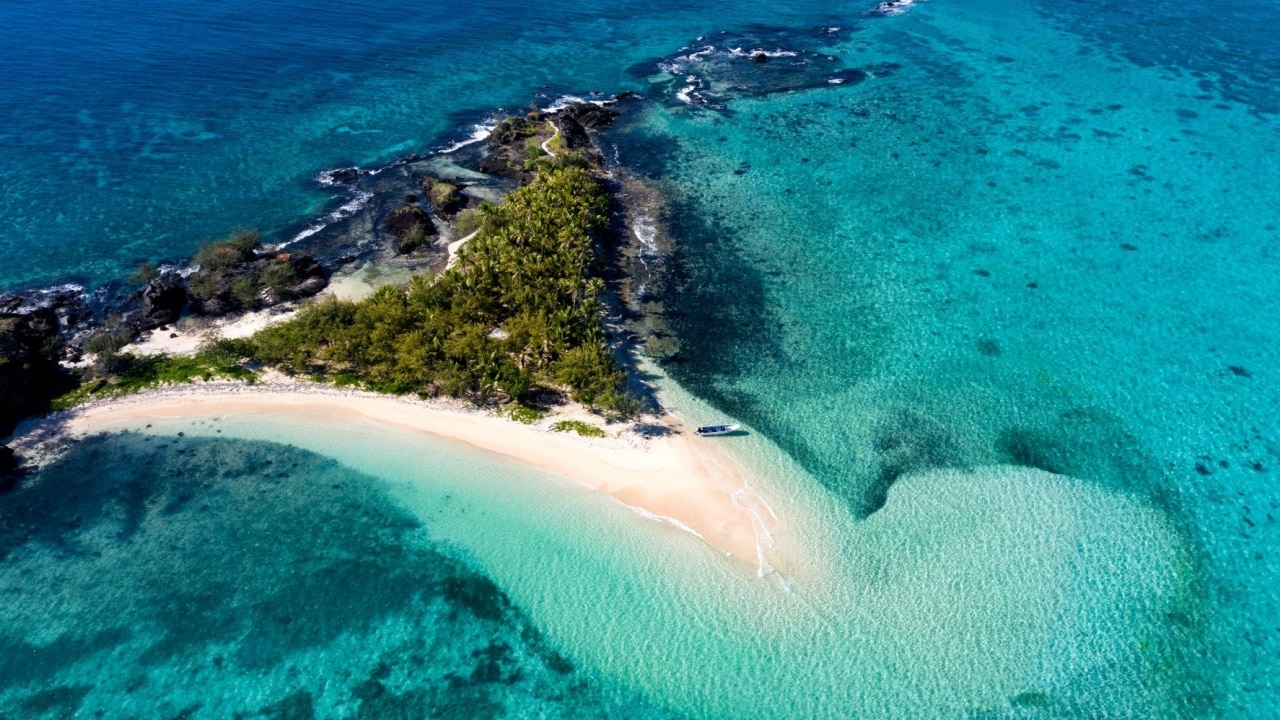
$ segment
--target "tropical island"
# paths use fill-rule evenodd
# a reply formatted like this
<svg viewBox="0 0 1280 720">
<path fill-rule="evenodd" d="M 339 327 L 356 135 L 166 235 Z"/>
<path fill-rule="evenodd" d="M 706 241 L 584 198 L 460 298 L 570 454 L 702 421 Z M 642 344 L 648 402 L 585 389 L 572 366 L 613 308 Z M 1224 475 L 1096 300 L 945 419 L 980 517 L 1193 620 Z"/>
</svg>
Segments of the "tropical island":
<svg viewBox="0 0 1280 720">
<path fill-rule="evenodd" d="M 4 316 L 0 331 L 0 388 L 6 401 L 1 432 L 8 434 L 24 416 L 55 413 L 19 435 L 34 456 L 44 438 L 131 428 L 159 413 L 166 417 L 247 412 L 293 412 L 305 407 L 406 426 L 508 455 L 609 494 L 645 514 L 689 531 L 729 554 L 766 566 L 761 549 L 771 544 L 771 529 L 747 495 L 742 469 L 663 414 L 629 380 L 619 356 L 632 349 L 605 327 L 611 200 L 602 159 L 584 125 L 609 122 L 612 111 L 593 103 L 499 121 L 488 142 L 481 170 L 513 179 L 515 186 L 500 202 L 462 200 L 456 184 L 425 176 L 422 196 L 411 195 L 384 218 L 389 251 L 399 257 L 438 249 L 449 229 L 448 253 L 404 282 L 381 285 L 359 300 L 324 292 L 330 272 L 309 255 L 266 247 L 254 231 L 238 231 L 199 250 L 186 276 L 145 265 L 136 274 L 138 306 L 128 321 L 107 321 L 67 338 L 50 308 Z M 277 306 L 289 307 L 251 334 L 231 338 L 209 333 L 192 352 L 143 352 L 138 338 L 168 332 L 183 312 L 234 320 Z M 18 459 L 6 446 L 3 458 L 13 486 Z"/>
</svg>

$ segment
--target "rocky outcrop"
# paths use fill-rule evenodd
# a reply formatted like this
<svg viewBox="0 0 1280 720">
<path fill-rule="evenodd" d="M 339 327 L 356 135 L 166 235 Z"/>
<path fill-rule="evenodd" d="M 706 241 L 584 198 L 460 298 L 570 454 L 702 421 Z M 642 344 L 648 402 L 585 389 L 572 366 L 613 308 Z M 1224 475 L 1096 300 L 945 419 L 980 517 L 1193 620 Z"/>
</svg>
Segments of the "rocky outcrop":
<svg viewBox="0 0 1280 720">
<path fill-rule="evenodd" d="M 187 293 L 178 277 L 168 274 L 148 282 L 141 292 L 140 316 L 137 322 L 138 331 L 151 330 L 177 321 L 187 302 Z"/>
<path fill-rule="evenodd" d="M 26 416 L 46 411 L 51 398 L 65 391 L 68 381 L 58 362 L 64 343 L 59 333 L 58 318 L 52 309 L 40 308 L 25 314 L 0 314 L 0 437 L 7 436 L 19 420 Z"/>
<path fill-rule="evenodd" d="M 388 215 L 386 222 L 387 233 L 394 238 L 396 251 L 400 254 L 408 254 L 425 244 L 429 236 L 434 236 L 437 231 L 427 213 L 414 202 L 409 202 Z"/>
<path fill-rule="evenodd" d="M 0 445 L 0 494 L 16 488 L 18 484 L 19 472 L 19 467 L 17 458 L 12 449 L 7 446 Z"/>
<path fill-rule="evenodd" d="M 556 120 L 571 120 L 585 129 L 596 129 L 610 124 L 618 117 L 619 113 L 607 107 L 591 103 L 578 103 L 565 108 L 556 114 Z"/>
<path fill-rule="evenodd" d="M 525 169 L 530 156 L 530 144 L 537 145 L 540 134 L 549 137 L 551 132 L 542 113 L 532 113 L 527 117 L 510 117 L 503 120 L 493 131 L 487 141 L 487 155 L 479 164 L 479 170 L 487 174 L 516 178 L 523 183 L 532 178 L 532 173 Z"/>
<path fill-rule="evenodd" d="M 426 194 L 432 208 L 437 214 L 446 218 L 451 218 L 467 206 L 468 201 L 467 196 L 461 194 L 459 187 L 446 181 L 430 177 L 422 178 L 421 187 Z"/>
<path fill-rule="evenodd" d="M 213 262 L 202 262 L 200 270 L 188 278 L 187 291 L 192 312 L 206 316 L 219 316 L 242 311 L 249 311 L 316 294 L 327 285 L 328 273 L 313 257 L 285 252 L 270 256 L 258 256 L 255 251 L 261 247 L 255 244 L 249 251 L 236 254 L 216 248 L 203 250 L 197 259 L 211 256 L 218 259 Z"/>
</svg>

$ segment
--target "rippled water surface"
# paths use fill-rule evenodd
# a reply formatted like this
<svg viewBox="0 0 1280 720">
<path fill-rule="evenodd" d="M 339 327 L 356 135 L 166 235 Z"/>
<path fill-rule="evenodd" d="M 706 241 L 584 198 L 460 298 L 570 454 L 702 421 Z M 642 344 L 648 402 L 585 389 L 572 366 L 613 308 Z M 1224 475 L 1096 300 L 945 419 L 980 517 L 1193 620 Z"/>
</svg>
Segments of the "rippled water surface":
<svg viewBox="0 0 1280 720">
<path fill-rule="evenodd" d="M 191 717 L 685 717 L 1270 718 L 1280 701 L 1277 575 L 1280 445 L 1277 382 L 1276 119 L 1280 48 L 1270 36 L 1280 5 L 931 2 L 868 15 L 869 6 L 800 3 L 690 6 L 647 3 L 431 6 L 273 4 L 5 3 L 0 14 L 17 45 L 0 59 L 0 192 L 8 217 L 0 243 L 0 287 L 112 279 L 143 258 L 177 257 L 236 224 L 282 238 L 340 202 L 311 179 L 337 164 L 373 165 L 464 138 L 495 106 L 518 110 L 569 93 L 640 91 L 606 141 L 613 159 L 664 197 L 641 223 L 674 243 L 670 280 L 651 290 L 672 323 L 669 401 L 695 421 L 737 417 L 754 433 L 727 442 L 798 517 L 792 542 L 809 550 L 793 577 L 754 578 L 688 537 L 537 473 L 381 428 L 303 432 L 278 419 L 169 426 L 91 441 L 0 501 L 0 716 Z"/>
</svg>

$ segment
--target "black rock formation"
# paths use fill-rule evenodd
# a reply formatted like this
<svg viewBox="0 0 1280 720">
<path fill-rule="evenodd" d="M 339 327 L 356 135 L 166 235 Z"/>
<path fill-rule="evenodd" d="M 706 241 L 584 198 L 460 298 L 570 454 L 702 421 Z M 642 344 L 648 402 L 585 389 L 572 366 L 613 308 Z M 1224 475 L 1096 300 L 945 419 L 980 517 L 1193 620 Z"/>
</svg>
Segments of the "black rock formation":
<svg viewBox="0 0 1280 720">
<path fill-rule="evenodd" d="M 387 232 L 394 238 L 396 251 L 400 254 L 407 254 L 412 252 L 423 245 L 427 237 L 436 235 L 436 229 L 429 216 L 416 203 L 408 203 L 388 214 L 386 222 Z"/>
<path fill-rule="evenodd" d="M 59 332 L 58 318 L 51 308 L 40 308 L 25 314 L 0 314 L 0 437 L 7 436 L 21 418 L 48 410 L 50 399 L 66 389 L 69 381 L 57 363 L 64 344 Z"/>
<path fill-rule="evenodd" d="M 147 283 L 141 293 L 140 317 L 136 323 L 139 331 L 153 329 L 176 322 L 187 302 L 187 293 L 178 278 L 170 273 Z"/>
</svg>

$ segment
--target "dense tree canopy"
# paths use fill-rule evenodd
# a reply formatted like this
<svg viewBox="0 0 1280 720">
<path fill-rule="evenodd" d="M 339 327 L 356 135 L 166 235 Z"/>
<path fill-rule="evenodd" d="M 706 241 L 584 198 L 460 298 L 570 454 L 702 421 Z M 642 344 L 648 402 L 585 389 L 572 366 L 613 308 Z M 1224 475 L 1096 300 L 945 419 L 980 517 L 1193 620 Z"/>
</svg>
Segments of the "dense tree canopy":
<svg viewBox="0 0 1280 720">
<path fill-rule="evenodd" d="M 417 277 L 406 287 L 384 287 L 363 302 L 328 300 L 308 306 L 292 321 L 266 329 L 254 337 L 256 359 L 294 373 L 323 374 L 389 392 L 522 399 L 538 386 L 567 387 L 576 400 L 608 410 L 623 411 L 626 403 L 620 389 L 623 377 L 605 343 L 598 298 L 604 289 L 595 237 L 606 221 L 607 199 L 604 189 L 585 167 L 564 158 L 541 162 L 537 176 L 498 205 L 483 203 L 479 209 L 480 229 L 462 249 L 456 264 L 435 278 Z"/>
</svg>

